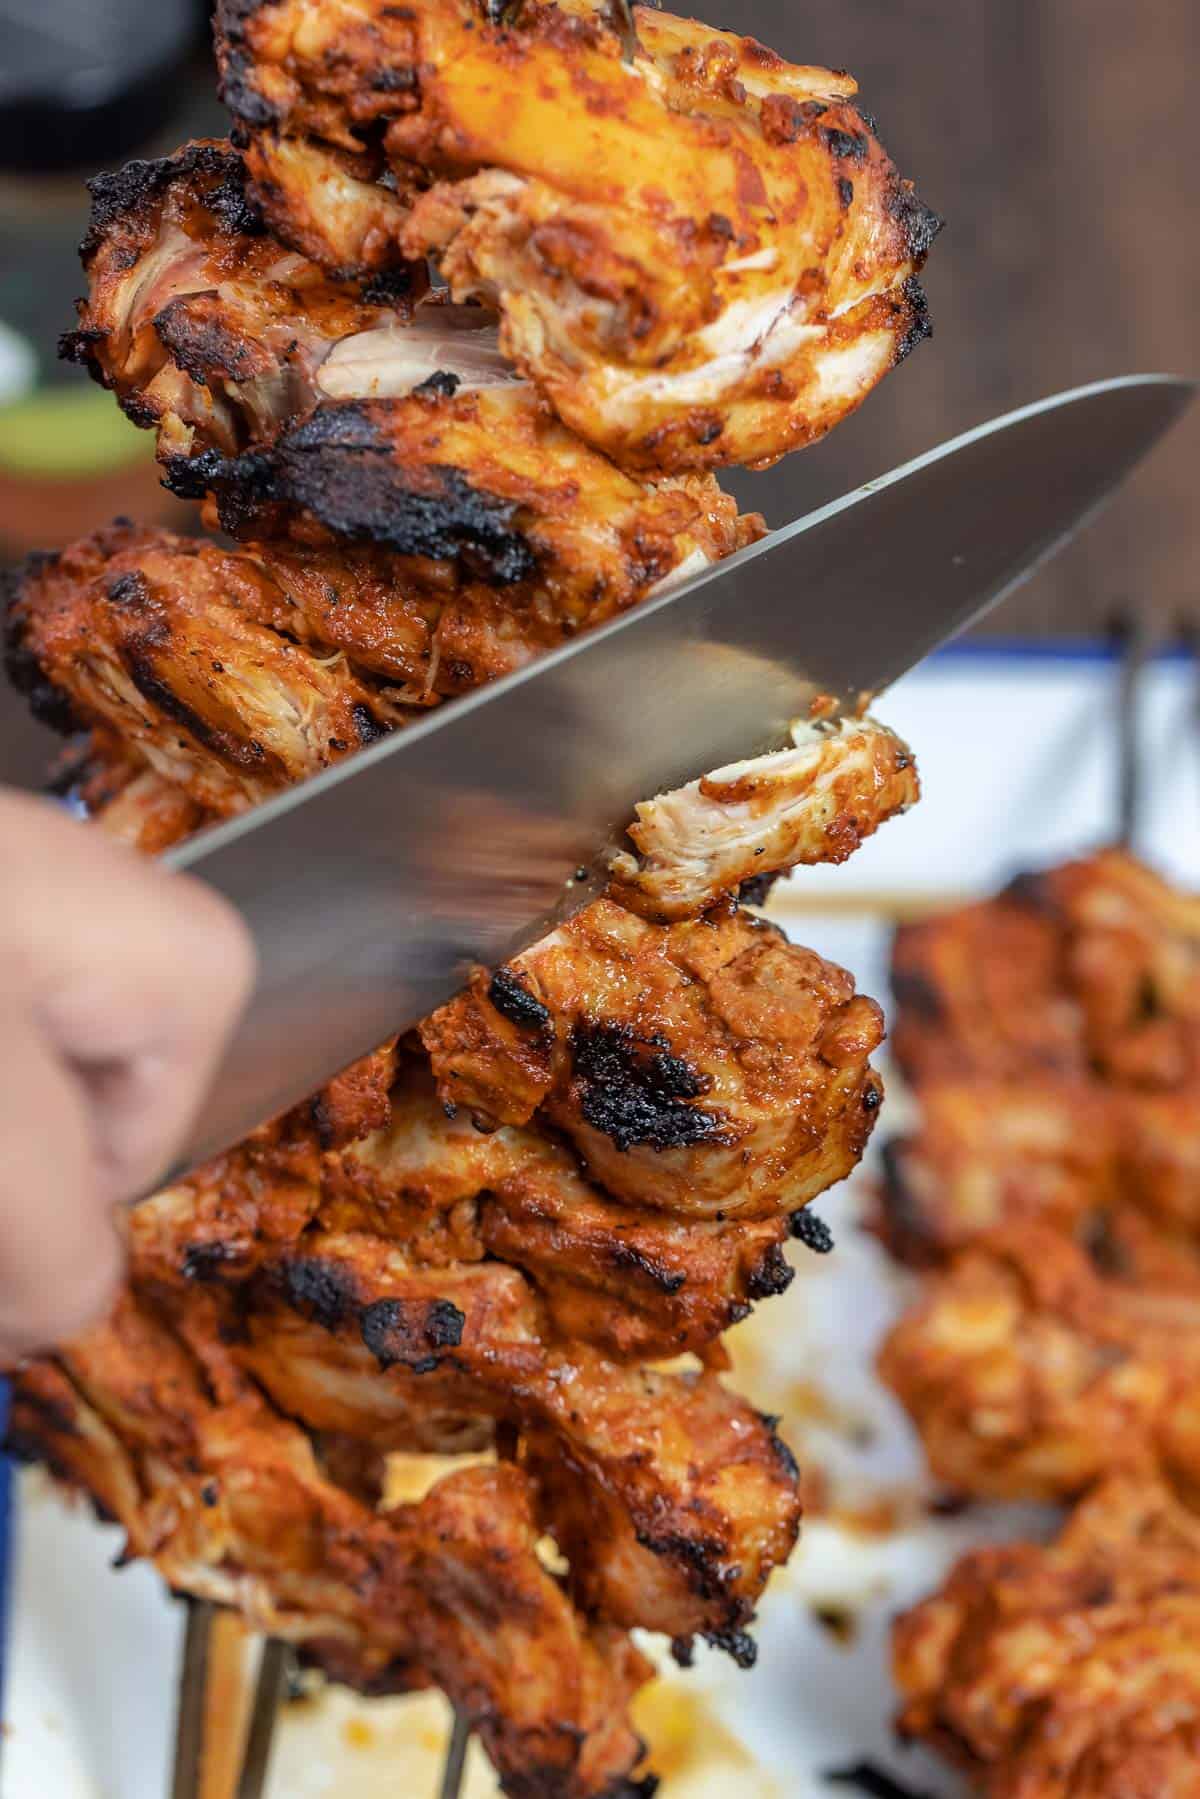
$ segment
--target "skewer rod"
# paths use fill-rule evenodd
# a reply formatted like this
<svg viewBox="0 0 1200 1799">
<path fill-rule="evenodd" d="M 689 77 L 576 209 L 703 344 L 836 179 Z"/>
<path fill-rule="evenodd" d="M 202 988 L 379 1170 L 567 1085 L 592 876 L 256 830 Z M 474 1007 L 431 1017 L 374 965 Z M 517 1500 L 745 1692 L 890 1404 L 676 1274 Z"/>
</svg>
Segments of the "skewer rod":
<svg viewBox="0 0 1200 1799">
<path fill-rule="evenodd" d="M 470 1724 L 464 1713 L 455 1710 L 453 1728 L 447 1752 L 439 1799 L 460 1799 L 461 1788 L 471 1733 Z"/>
<path fill-rule="evenodd" d="M 208 1601 L 189 1599 L 187 1603 L 186 1627 L 179 1684 L 171 1799 L 200 1799 L 202 1785 L 210 1643 L 216 1608 Z"/>
</svg>

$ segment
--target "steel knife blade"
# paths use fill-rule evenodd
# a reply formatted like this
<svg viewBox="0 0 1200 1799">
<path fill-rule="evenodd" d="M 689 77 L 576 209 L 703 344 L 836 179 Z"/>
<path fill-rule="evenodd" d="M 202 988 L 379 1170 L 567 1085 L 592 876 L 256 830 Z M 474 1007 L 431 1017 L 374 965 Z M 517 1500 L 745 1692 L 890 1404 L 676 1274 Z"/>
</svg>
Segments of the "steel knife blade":
<svg viewBox="0 0 1200 1799">
<path fill-rule="evenodd" d="M 190 1167 L 312 1092 L 321 1082 L 451 997 L 472 965 L 502 963 L 597 891 L 599 870 L 641 801 L 742 757 L 778 746 L 816 695 L 833 695 L 843 711 L 884 688 L 1011 591 L 1084 524 L 1192 401 L 1194 384 L 1166 376 L 1130 376 L 1063 393 L 981 426 L 802 519 L 684 585 L 239 818 L 169 853 L 169 862 L 207 880 L 244 915 L 258 949 L 256 992 L 185 1148 Z"/>
</svg>

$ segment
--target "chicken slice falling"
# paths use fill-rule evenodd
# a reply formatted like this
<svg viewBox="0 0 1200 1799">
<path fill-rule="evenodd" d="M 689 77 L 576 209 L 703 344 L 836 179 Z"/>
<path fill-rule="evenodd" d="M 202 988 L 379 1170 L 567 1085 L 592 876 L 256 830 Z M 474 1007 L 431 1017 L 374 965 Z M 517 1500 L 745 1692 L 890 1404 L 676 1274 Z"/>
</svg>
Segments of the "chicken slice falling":
<svg viewBox="0 0 1200 1799">
<path fill-rule="evenodd" d="M 639 6 L 640 52 L 630 60 L 612 8 L 600 3 L 521 6 L 506 23 L 492 23 L 477 0 L 417 0 L 401 9 L 379 0 L 222 0 L 216 11 L 224 96 L 245 138 L 257 196 L 278 236 L 318 250 L 306 229 L 331 153 L 359 157 L 371 143 L 400 203 L 399 253 L 436 260 L 459 300 L 479 299 L 500 313 L 502 350 L 579 436 L 632 469 L 666 471 L 768 463 L 817 439 L 843 418 L 929 331 L 917 276 L 940 224 L 895 171 L 845 75 L 791 65 L 753 41 Z"/>
<path fill-rule="evenodd" d="M 837 863 L 848 859 L 881 824 L 917 803 L 921 791 L 911 752 L 890 730 L 868 719 L 843 721 L 840 725 L 800 724 L 793 728 L 793 748 L 721 769 L 684 788 L 639 805 L 628 834 L 637 854 L 622 852 L 611 862 L 613 898 L 647 917 L 670 920 L 694 916 L 717 893 L 738 891 L 747 882 L 806 864 Z"/>
</svg>

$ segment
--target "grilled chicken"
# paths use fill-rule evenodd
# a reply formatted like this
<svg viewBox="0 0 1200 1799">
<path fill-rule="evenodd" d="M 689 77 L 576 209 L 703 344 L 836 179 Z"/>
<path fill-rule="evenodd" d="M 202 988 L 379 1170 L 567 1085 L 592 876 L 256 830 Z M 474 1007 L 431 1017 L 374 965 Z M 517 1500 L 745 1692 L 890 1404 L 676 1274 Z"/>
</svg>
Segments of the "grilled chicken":
<svg viewBox="0 0 1200 1799">
<path fill-rule="evenodd" d="M 630 1799 L 650 1790 L 631 1778 L 643 1750 L 628 1721 L 628 1701 L 651 1671 L 619 1629 L 584 1619 L 539 1560 L 536 1497 L 527 1478 L 514 1466 L 469 1466 L 439 1482 L 420 1503 L 389 1508 L 355 1496 L 323 1471 L 319 1444 L 270 1408 L 206 1319 L 207 1301 L 201 1295 L 173 1303 L 171 1326 L 147 1298 L 125 1298 L 112 1322 L 51 1362 L 23 1370 L 14 1392 L 12 1434 L 93 1496 L 128 1533 L 128 1555 L 152 1555 L 172 1587 L 234 1606 L 258 1628 L 296 1644 L 340 1680 L 370 1691 L 401 1691 L 436 1680 L 472 1720 L 510 1792 L 529 1792 L 531 1780 L 565 1799 Z"/>
<path fill-rule="evenodd" d="M 768 1424 L 711 1376 L 668 1375 L 618 1363 L 557 1333 L 555 1310 L 518 1269 L 491 1258 L 452 1259 L 383 1226 L 366 1231 L 366 1194 L 351 1182 L 357 1220 L 337 1201 L 321 1206 L 320 1163 L 305 1132 L 295 1124 L 238 1150 L 210 1170 L 140 1208 L 130 1225 L 134 1285 L 186 1308 L 203 1291 L 229 1352 L 286 1414 L 318 1434 L 361 1441 L 379 1453 L 490 1441 L 488 1425 L 505 1424 L 535 1443 L 546 1528 L 572 1537 L 584 1512 L 593 1515 L 592 1568 L 575 1576 L 590 1611 L 682 1638 L 702 1633 L 738 1648 L 770 1571 L 790 1553 L 800 1521 L 797 1469 Z M 547 1468 L 556 1457 L 570 1462 L 574 1479 L 547 1488 Z M 402 1101 L 393 1122 L 399 1142 L 412 1113 Z M 364 1157 L 373 1158 L 375 1142 L 359 1138 Z M 607 1568 L 600 1543 L 614 1543 Z M 433 1171 L 446 1184 L 453 1166 Z"/>
<path fill-rule="evenodd" d="M 498 352 L 494 320 L 483 309 L 425 302 L 419 274 L 403 272 L 362 286 L 336 281 L 268 236 L 246 189 L 242 159 L 227 145 L 200 142 L 158 163 L 140 163 L 93 183 L 93 224 L 84 248 L 90 291 L 63 352 L 88 366 L 138 423 L 155 428 L 167 484 L 186 498 L 213 497 L 221 525 L 238 537 L 284 536 L 378 546 L 377 578 L 394 592 L 402 578 L 449 602 L 448 590 L 483 581 L 506 588 L 532 629 L 543 619 L 563 632 L 600 621 L 667 583 L 703 568 L 761 534 L 761 520 L 744 518 L 709 477 L 639 484 L 557 425 Z"/>
<path fill-rule="evenodd" d="M 917 1080 L 970 1073 L 1022 1079 L 1038 1068 L 1062 1074 L 1094 1074 L 1122 1085 L 1170 1089 L 1195 1080 L 1200 1056 L 1200 901 L 1180 893 L 1125 852 L 1111 851 L 1016 883 L 1001 897 L 899 930 L 894 953 L 893 982 L 898 1009 L 894 1048 L 905 1073 Z"/>
<path fill-rule="evenodd" d="M 883 1039 L 882 1015 L 845 972 L 788 943 L 774 927 L 732 910 L 666 928 L 652 925 L 602 900 L 494 976 L 480 975 L 466 992 L 420 1027 L 444 1101 L 486 1125 L 524 1124 L 536 1116 L 571 1139 L 593 1178 L 619 1200 L 686 1218 L 774 1218 L 797 1210 L 856 1166 L 871 1133 L 883 1090 L 867 1059 Z"/>
<path fill-rule="evenodd" d="M 1080 1506 L 1051 1547 L 1020 1544 L 974 1551 L 960 1562 L 939 1592 L 898 1620 L 894 1637 L 894 1669 L 904 1702 L 898 1726 L 905 1737 L 929 1743 L 958 1765 L 983 1799 L 1194 1799 L 1200 1762 L 1200 1519 L 1169 1485 L 1121 1477 L 1104 1483 Z"/>
<path fill-rule="evenodd" d="M 323 1219 L 334 1229 L 371 1230 L 430 1262 L 496 1257 L 528 1274 L 546 1306 L 549 1323 L 560 1338 L 591 1343 L 612 1357 L 648 1359 L 704 1352 L 757 1301 L 786 1289 L 793 1275 L 780 1247 L 787 1233 L 784 1222 L 673 1218 L 654 1208 L 624 1205 L 589 1179 L 568 1144 L 532 1124 L 480 1134 L 464 1109 L 448 1119 L 425 1068 L 409 1062 L 391 1096 L 388 1126 L 326 1159 Z"/>
<path fill-rule="evenodd" d="M 6 632 L 9 673 L 44 721 L 70 730 L 99 724 L 118 734 L 130 752 L 208 811 L 231 814 L 375 741 L 411 712 L 400 691 L 360 678 L 341 653 L 315 653 L 255 615 L 286 604 L 287 595 L 262 566 L 186 540 L 119 524 L 52 557 L 37 559 L 10 577 Z"/>
<path fill-rule="evenodd" d="M 313 1119 L 326 1125 L 341 1083 L 332 1083 L 315 1101 L 136 1209 L 128 1225 L 135 1268 L 160 1285 L 243 1284 L 273 1258 L 298 1246 L 315 1223 L 324 1232 L 369 1234 L 403 1255 L 416 1269 L 456 1272 L 495 1257 L 527 1275 L 545 1312 L 546 1330 L 560 1341 L 588 1343 L 617 1360 L 662 1359 L 688 1352 L 702 1355 L 757 1302 L 788 1287 L 793 1273 L 781 1250 L 788 1229 L 782 1221 L 676 1220 L 656 1211 L 623 1206 L 588 1180 L 568 1146 L 534 1127 L 479 1134 L 464 1113 L 449 1121 L 419 1060 L 405 1057 L 397 1083 L 378 1094 L 387 1119 L 334 1150 Z"/>
<path fill-rule="evenodd" d="M 411 580 L 401 560 L 380 550 L 307 551 L 279 544 L 234 552 L 162 531 L 117 524 L 51 557 L 38 556 L 7 578 L 6 638 L 10 673 L 45 721 L 63 730 L 98 727 L 119 743 L 123 767 L 147 766 L 194 807 L 176 818 L 182 834 L 312 775 L 438 703 L 518 668 L 610 611 L 602 599 L 578 617 L 543 592 L 512 599 L 481 583 L 438 591 Z M 702 912 L 749 876 L 776 876 L 800 862 L 843 859 L 883 822 L 916 800 L 919 785 L 909 752 L 882 725 L 848 724 L 829 731 L 798 727 L 799 747 L 727 770 L 642 807 L 630 833 L 643 858 L 618 857 L 612 893 L 647 917 L 679 919 Z M 129 809 L 157 805 L 158 787 L 143 786 L 107 826 L 134 839 L 149 821 Z M 162 848 L 173 819 L 164 813 L 148 846 Z"/>
<path fill-rule="evenodd" d="M 234 550 L 120 524 L 10 578 L 8 668 L 45 721 L 87 738 L 59 779 L 70 804 L 137 849 L 160 852 L 721 559 L 762 533 L 713 481 L 719 464 L 770 461 L 834 425 L 928 330 L 918 271 L 937 225 L 889 163 L 846 77 L 790 67 L 752 42 L 641 9 L 635 46 L 597 0 L 477 9 L 476 0 L 221 0 L 217 29 L 237 145 L 206 142 L 94 182 L 87 297 L 65 346 L 156 436 L 166 483 L 241 542 Z M 909 753 L 880 725 L 802 726 L 790 750 L 718 773 L 641 807 L 608 896 L 462 997 L 125 1219 L 131 1281 L 108 1326 L 18 1371 L 12 1435 L 115 1516 L 175 1589 L 229 1604 L 363 1691 L 441 1685 L 478 1731 L 508 1793 L 552 1799 L 650 1799 L 627 1706 L 648 1673 L 627 1629 L 709 1639 L 748 1665 L 755 1605 L 799 1531 L 799 1471 L 770 1421 L 722 1385 L 724 1329 L 792 1278 L 782 1247 L 792 1215 L 859 1161 L 880 1103 L 881 1014 L 844 973 L 737 909 L 736 890 L 806 861 L 839 860 L 918 793 Z M 401 1457 L 421 1471 L 425 1493 L 401 1497 Z M 1171 1267 L 1166 1235 L 1139 1253 Z"/>
<path fill-rule="evenodd" d="M 919 781 L 910 751 L 889 729 L 865 719 L 828 726 L 804 723 L 793 727 L 793 749 L 726 767 L 684 788 L 641 804 L 629 833 L 636 854 L 620 853 L 612 864 L 614 899 L 649 918 L 673 920 L 694 916 L 716 893 L 737 891 L 748 881 L 805 864 L 838 863 L 848 859 L 881 824 L 905 811 L 920 798 Z"/>
<path fill-rule="evenodd" d="M 363 285 L 331 278 L 314 262 L 283 247 L 266 232 L 261 215 L 249 196 L 242 159 L 229 144 L 202 140 L 165 159 L 137 163 L 91 181 L 92 221 L 81 252 L 90 292 L 79 304 L 79 328 L 63 337 L 60 350 L 112 391 L 136 423 L 158 430 L 162 459 L 211 448 L 229 456 L 311 413 L 326 395 L 320 384 L 322 368 L 337 345 L 372 335 L 401 333 L 425 291 L 424 270 L 407 267 Z M 380 202 L 396 204 L 381 188 Z"/>
<path fill-rule="evenodd" d="M 1118 1213 L 1085 1246 L 1044 1224 L 1011 1225 L 977 1241 L 939 1275 L 887 1339 L 880 1356 L 880 1374 L 902 1401 L 918 1426 L 933 1472 L 962 1493 L 1002 1498 L 1069 1499 L 1114 1469 L 1165 1469 L 1194 1481 L 1200 1468 L 1200 1252 L 1183 1242 L 1163 1239 L 1133 1214 Z"/>
<path fill-rule="evenodd" d="M 216 8 L 224 96 L 251 148 L 257 197 L 278 236 L 320 252 L 306 228 L 327 154 L 378 146 L 379 168 L 408 210 L 396 244 L 409 258 L 433 257 L 459 300 L 478 299 L 501 315 L 500 348 L 576 433 L 629 467 L 655 472 L 767 463 L 824 435 L 929 332 L 924 298 L 916 278 L 939 226 L 886 156 L 847 76 L 789 65 L 753 41 L 639 7 L 640 52 L 630 61 L 612 9 L 598 0 L 524 5 L 496 24 L 477 0 L 419 0 L 401 10 L 375 0 L 226 0 Z"/>
<path fill-rule="evenodd" d="M 580 1560 L 576 1580 L 588 1611 L 685 1639 L 702 1633 L 740 1653 L 742 1634 L 771 1571 L 791 1554 L 799 1526 L 798 1478 L 794 1460 L 768 1424 L 712 1375 L 673 1375 L 619 1366 L 577 1345 L 555 1346 L 532 1288 L 516 1271 L 493 1262 L 450 1270 L 417 1269 L 376 1236 L 328 1234 L 265 1268 L 243 1309 L 246 1342 L 233 1352 L 283 1411 L 316 1431 L 363 1437 L 377 1448 L 406 1448 L 409 1410 L 428 1405 L 439 1414 L 485 1415 L 509 1424 L 565 1470 L 559 1484 L 545 1490 L 544 1523 L 582 1551 L 579 1518 L 593 1519 L 586 1571 Z"/>
</svg>

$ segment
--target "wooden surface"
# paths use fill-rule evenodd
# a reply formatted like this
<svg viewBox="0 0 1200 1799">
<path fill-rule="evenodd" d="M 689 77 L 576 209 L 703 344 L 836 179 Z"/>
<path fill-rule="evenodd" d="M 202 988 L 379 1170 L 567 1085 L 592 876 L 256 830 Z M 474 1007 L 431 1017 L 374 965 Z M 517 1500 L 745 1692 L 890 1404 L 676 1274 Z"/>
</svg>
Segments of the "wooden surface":
<svg viewBox="0 0 1200 1799">
<path fill-rule="evenodd" d="M 778 523 L 974 423 L 1044 394 L 1112 374 L 1154 369 L 1200 375 L 1200 236 L 1197 207 L 1195 76 L 1200 66 L 1200 3 L 1189 0 L 870 0 L 694 0 L 690 9 L 716 24 L 752 32 L 792 59 L 850 69 L 902 170 L 948 222 L 926 269 L 936 335 L 829 441 L 765 475 L 737 478 L 738 494 Z M 1004 633 L 1093 631 L 1130 600 L 1154 609 L 1164 625 L 1184 614 L 1200 622 L 1200 508 L 1193 497 L 1200 466 L 1200 405 L 1103 520 L 992 619 L 990 630 Z"/>
</svg>

